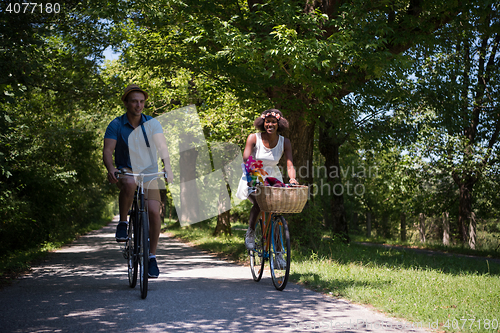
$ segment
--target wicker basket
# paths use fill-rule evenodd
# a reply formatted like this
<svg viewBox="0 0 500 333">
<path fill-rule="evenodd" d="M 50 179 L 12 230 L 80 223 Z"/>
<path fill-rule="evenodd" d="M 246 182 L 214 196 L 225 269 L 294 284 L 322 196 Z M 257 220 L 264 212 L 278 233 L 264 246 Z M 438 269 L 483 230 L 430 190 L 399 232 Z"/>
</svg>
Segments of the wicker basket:
<svg viewBox="0 0 500 333">
<path fill-rule="evenodd" d="M 280 213 L 300 213 L 303 209 L 308 198 L 308 186 L 301 185 L 290 187 L 276 187 L 257 185 L 255 194 L 257 202 L 261 210 L 265 212 Z"/>
</svg>

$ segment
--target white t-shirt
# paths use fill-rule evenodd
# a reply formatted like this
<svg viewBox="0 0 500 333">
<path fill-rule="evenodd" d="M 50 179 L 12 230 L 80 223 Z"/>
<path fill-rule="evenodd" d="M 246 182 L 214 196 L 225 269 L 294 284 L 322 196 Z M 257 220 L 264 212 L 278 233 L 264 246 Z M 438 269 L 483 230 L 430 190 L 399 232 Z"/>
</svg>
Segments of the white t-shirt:
<svg viewBox="0 0 500 333">
<path fill-rule="evenodd" d="M 283 182 L 283 178 L 280 170 L 278 166 L 279 161 L 283 155 L 284 149 L 284 137 L 280 135 L 278 142 L 275 147 L 271 149 L 264 146 L 263 141 L 262 143 L 261 133 L 256 133 L 256 143 L 253 149 L 251 154 L 255 160 L 261 160 L 263 165 L 262 169 L 268 173 L 268 175 L 263 177 L 264 179 L 267 177 L 274 177 Z M 244 173 L 240 181 L 236 195 L 239 199 L 243 200 L 248 198 L 248 188 L 246 176 Z"/>
</svg>

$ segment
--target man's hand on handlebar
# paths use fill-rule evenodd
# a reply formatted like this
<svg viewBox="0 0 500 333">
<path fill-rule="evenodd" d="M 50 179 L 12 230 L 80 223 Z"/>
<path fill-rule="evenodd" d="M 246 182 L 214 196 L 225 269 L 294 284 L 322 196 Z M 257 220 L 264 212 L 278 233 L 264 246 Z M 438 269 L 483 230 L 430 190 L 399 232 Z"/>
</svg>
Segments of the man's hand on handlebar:
<svg viewBox="0 0 500 333">
<path fill-rule="evenodd" d="M 164 179 L 166 183 L 169 183 L 168 178 L 168 174 L 165 166 L 162 170 L 162 172 L 165 172 Z"/>
<path fill-rule="evenodd" d="M 120 173 L 120 170 L 115 168 L 116 169 L 108 170 L 108 172 L 107 177 L 109 182 L 112 183 L 117 183 L 118 181 L 116 175 Z"/>
</svg>

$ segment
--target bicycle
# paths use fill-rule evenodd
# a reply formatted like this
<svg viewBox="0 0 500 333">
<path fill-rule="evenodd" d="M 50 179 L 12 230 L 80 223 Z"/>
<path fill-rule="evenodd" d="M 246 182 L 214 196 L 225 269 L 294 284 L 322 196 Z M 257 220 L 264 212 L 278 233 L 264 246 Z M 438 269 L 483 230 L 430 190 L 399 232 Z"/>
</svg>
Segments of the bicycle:
<svg viewBox="0 0 500 333">
<path fill-rule="evenodd" d="M 255 198 L 261 210 L 261 218 L 256 222 L 255 239 L 255 249 L 249 250 L 250 264 L 253 279 L 257 282 L 261 280 L 264 269 L 265 261 L 269 259 L 272 280 L 274 285 L 277 290 L 282 291 L 286 286 L 289 278 L 291 257 L 290 242 L 290 237 L 287 220 L 280 214 L 285 213 L 299 213 L 303 210 L 308 198 L 308 186 L 300 185 L 296 184 L 292 185 L 288 184 L 284 187 L 265 186 L 258 184 L 254 187 L 249 187 L 249 193 L 255 193 Z"/>
<path fill-rule="evenodd" d="M 264 269 L 265 261 L 269 259 L 272 281 L 276 289 L 280 291 L 284 290 L 288 281 L 290 269 L 291 250 L 290 249 L 290 237 L 287 223 L 284 217 L 277 213 L 261 212 L 261 216 L 256 224 L 255 237 L 255 248 L 249 251 L 250 261 L 250 265 L 253 278 L 256 282 L 260 281 L 262 277 Z"/>
<path fill-rule="evenodd" d="M 147 298 L 148 284 L 149 254 L 149 221 L 146 206 L 145 208 L 144 187 L 144 178 L 149 177 L 154 177 L 146 182 L 149 183 L 163 176 L 167 178 L 166 172 L 161 172 L 146 174 L 140 173 L 122 172 L 115 174 L 118 179 L 121 176 L 128 176 L 136 178 L 137 186 L 134 196 L 133 204 L 129 213 L 130 217 L 128 227 L 128 238 L 122 250 L 122 253 L 128 264 L 128 279 L 130 288 L 135 288 L 137 281 L 137 276 L 139 272 L 141 299 Z"/>
</svg>

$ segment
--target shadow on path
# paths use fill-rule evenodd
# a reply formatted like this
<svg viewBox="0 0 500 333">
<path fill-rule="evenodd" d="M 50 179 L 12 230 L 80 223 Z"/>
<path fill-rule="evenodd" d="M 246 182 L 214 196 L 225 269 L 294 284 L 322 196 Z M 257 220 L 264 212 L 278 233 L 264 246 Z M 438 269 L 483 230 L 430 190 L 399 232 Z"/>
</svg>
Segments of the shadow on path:
<svg viewBox="0 0 500 333">
<path fill-rule="evenodd" d="M 141 300 L 139 287 L 132 289 L 128 287 L 126 263 L 121 254 L 121 246 L 114 241 L 115 220 L 110 225 L 81 237 L 71 245 L 51 254 L 45 262 L 34 268 L 31 273 L 20 278 L 1 292 L 0 319 L 2 332 L 282 332 L 308 331 L 321 332 L 387 332 L 381 322 L 397 325 L 401 323 L 357 305 L 319 294 L 292 283 L 282 292 L 275 291 L 268 274 L 258 284 L 252 280 L 249 268 L 232 264 L 190 247 L 176 240 L 162 235 L 157 257 L 161 273 L 158 279 L 150 280 L 148 298 Z M 403 330 L 401 332 L 425 332 L 420 329 Z"/>
</svg>

